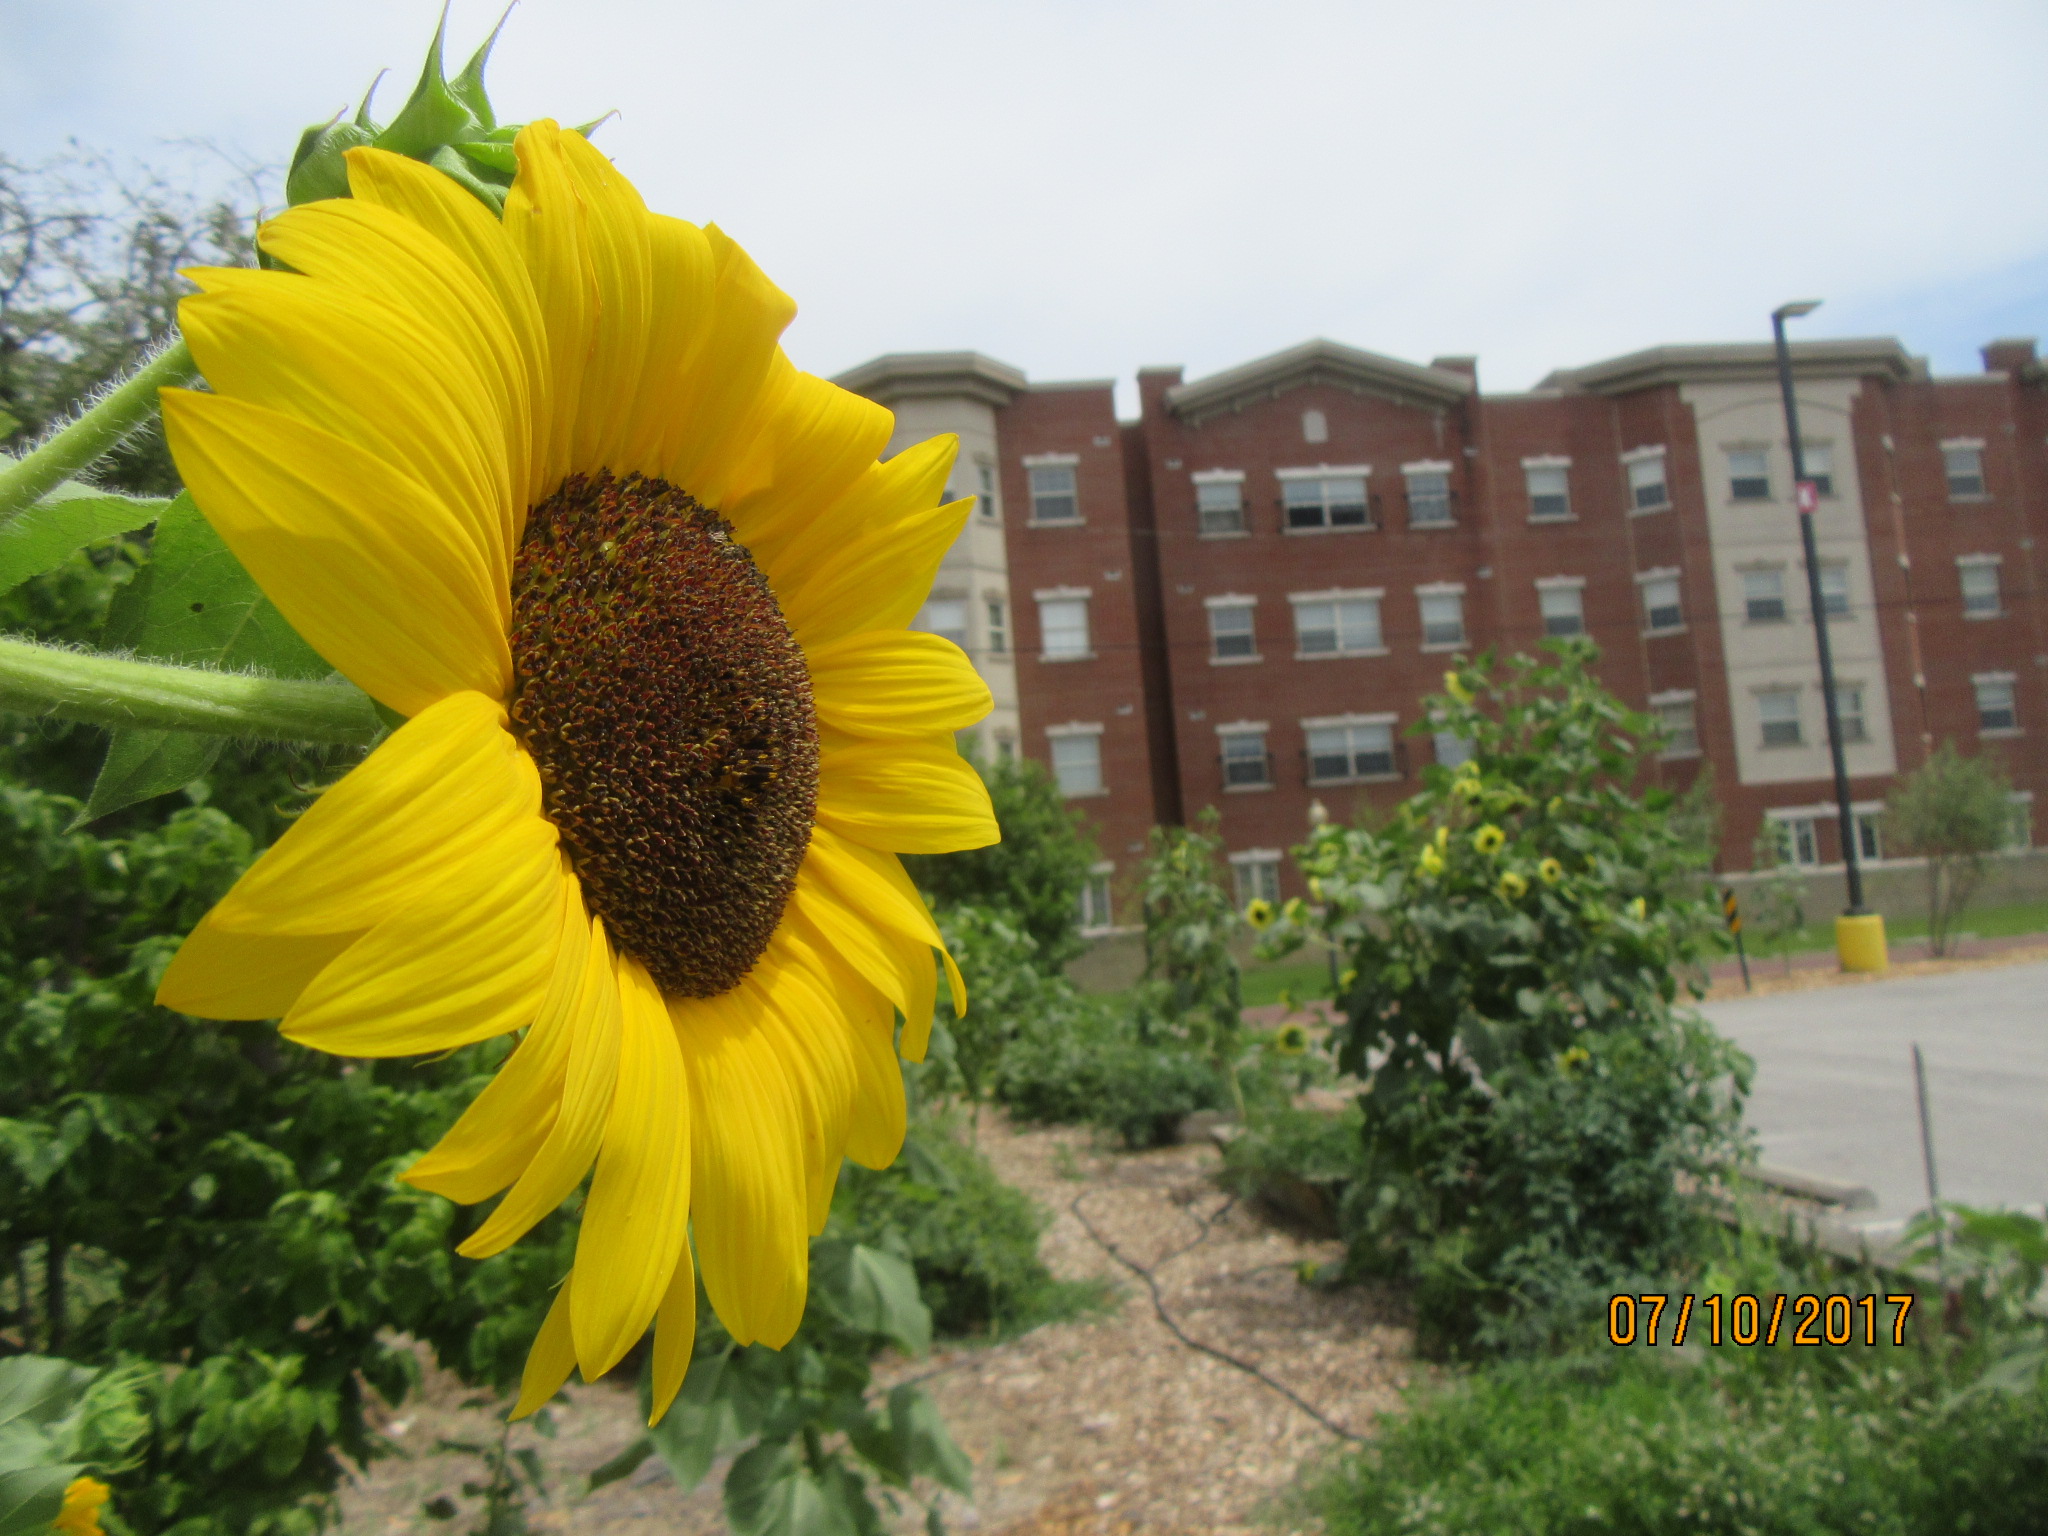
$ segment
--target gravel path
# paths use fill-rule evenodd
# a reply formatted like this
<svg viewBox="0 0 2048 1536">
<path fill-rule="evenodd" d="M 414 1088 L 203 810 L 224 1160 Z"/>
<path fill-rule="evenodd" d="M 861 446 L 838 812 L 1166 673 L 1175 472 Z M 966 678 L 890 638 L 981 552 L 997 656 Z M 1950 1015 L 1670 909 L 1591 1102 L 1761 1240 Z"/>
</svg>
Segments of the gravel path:
<svg viewBox="0 0 2048 1536">
<path fill-rule="evenodd" d="M 879 1362 L 878 1385 L 922 1378 L 976 1469 L 975 1499 L 944 1498 L 950 1528 L 1015 1536 L 1210 1536 L 1274 1528 L 1274 1499 L 1304 1463 L 1342 1446 L 1331 1427 L 1362 1435 L 1416 1374 L 1407 1322 L 1391 1298 L 1370 1290 L 1321 1291 L 1297 1280 L 1299 1267 L 1336 1258 L 1339 1245 L 1278 1228 L 1216 1186 L 1217 1152 L 1201 1145 L 1135 1155 L 1101 1152 L 1078 1130 L 1016 1130 L 985 1116 L 980 1141 L 1002 1176 L 1054 1213 L 1040 1252 L 1061 1278 L 1109 1277 L 1121 1293 L 1117 1307 L 996 1344 L 944 1345 L 926 1359 Z M 533 1529 L 585 1536 L 718 1533 L 721 1468 L 685 1497 L 655 1460 L 627 1481 L 579 1498 L 585 1477 L 636 1434 L 631 1392 L 602 1385 L 571 1388 L 553 1441 L 516 1428 L 513 1444 L 538 1449 L 555 1483 L 551 1499 L 533 1510 Z M 487 1409 L 465 1407 L 460 1385 L 438 1376 L 388 1424 L 412 1456 L 378 1463 L 344 1491 L 344 1529 L 352 1536 L 392 1536 L 469 1528 L 426 1518 L 421 1504 L 443 1494 L 469 1509 L 460 1487 L 481 1473 L 473 1458 L 433 1451 L 441 1438 L 479 1440 L 498 1431 Z M 1145 1281 L 1128 1264 L 1152 1271 L 1162 1306 L 1184 1335 L 1258 1369 L 1267 1381 L 1191 1346 L 1162 1322 Z"/>
</svg>

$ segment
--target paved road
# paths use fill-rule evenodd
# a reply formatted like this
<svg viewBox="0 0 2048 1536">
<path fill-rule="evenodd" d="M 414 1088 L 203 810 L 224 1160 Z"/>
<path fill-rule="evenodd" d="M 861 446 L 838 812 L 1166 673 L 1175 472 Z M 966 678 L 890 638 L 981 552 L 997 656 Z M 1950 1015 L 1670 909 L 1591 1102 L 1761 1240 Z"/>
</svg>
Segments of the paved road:
<svg viewBox="0 0 2048 1536">
<path fill-rule="evenodd" d="M 2041 1208 L 2048 1200 L 2048 963 L 2034 963 L 1714 1003 L 1702 1010 L 1758 1062 L 1749 1111 L 1766 1163 L 1869 1187 L 1878 1196 L 1878 1209 L 1855 1215 L 1858 1222 L 1882 1231 L 1925 1205 L 1925 1194 L 1910 1055 L 1916 1041 L 1926 1058 L 1938 1174 L 1943 1197 L 1973 1204 Z"/>
</svg>

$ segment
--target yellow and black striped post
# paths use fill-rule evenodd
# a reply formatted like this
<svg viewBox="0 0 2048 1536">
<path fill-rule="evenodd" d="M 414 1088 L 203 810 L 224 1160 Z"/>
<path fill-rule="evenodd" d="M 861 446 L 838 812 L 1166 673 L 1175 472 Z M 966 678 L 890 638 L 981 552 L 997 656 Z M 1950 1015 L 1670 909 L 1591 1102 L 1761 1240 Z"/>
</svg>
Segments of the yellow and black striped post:
<svg viewBox="0 0 2048 1536">
<path fill-rule="evenodd" d="M 1734 938 L 1746 990 L 1753 990 L 1742 934 L 1742 921 L 1736 894 L 1732 886 L 1722 891 L 1722 902 L 1725 920 L 1729 931 Z"/>
</svg>

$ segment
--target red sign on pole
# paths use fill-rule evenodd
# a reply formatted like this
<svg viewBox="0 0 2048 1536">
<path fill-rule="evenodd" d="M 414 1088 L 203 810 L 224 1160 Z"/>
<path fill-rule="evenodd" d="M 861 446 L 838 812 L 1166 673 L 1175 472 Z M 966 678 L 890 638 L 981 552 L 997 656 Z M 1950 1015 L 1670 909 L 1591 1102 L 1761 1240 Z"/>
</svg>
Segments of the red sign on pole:
<svg viewBox="0 0 2048 1536">
<path fill-rule="evenodd" d="M 1816 514 L 1819 496 L 1817 482 L 1810 480 L 1801 480 L 1796 484 L 1795 502 L 1798 513 L 1803 516 L 1810 516 Z"/>
</svg>

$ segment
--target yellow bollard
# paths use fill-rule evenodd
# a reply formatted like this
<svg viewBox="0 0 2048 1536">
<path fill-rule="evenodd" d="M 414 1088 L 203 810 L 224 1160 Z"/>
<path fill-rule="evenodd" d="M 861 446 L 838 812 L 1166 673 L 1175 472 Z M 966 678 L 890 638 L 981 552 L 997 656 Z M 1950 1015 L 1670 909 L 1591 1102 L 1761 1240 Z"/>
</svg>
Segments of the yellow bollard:
<svg viewBox="0 0 2048 1536">
<path fill-rule="evenodd" d="M 1883 972 L 1889 968 L 1883 916 L 1877 912 L 1858 915 L 1841 915 L 1836 920 L 1836 940 L 1841 969 L 1846 972 Z"/>
</svg>

